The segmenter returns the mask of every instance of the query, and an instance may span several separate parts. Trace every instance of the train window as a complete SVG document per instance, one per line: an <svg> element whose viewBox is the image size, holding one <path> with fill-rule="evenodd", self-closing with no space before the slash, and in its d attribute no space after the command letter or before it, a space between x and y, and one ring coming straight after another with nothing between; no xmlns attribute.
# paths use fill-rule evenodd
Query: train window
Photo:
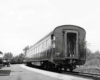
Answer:
<svg viewBox="0 0 100 80"><path fill-rule="evenodd" d="M39 51L41 52L41 51L41 44L39 49L40 49Z"/></svg>
<svg viewBox="0 0 100 80"><path fill-rule="evenodd" d="M43 42L42 44L42 50L43 48Z"/></svg>
<svg viewBox="0 0 100 80"><path fill-rule="evenodd" d="M45 41L43 44L43 50L45 46Z"/></svg>
<svg viewBox="0 0 100 80"><path fill-rule="evenodd" d="M48 40L48 44L50 47L51 43L51 39Z"/></svg>
<svg viewBox="0 0 100 80"><path fill-rule="evenodd" d="M40 44L38 47L39 53L40 51Z"/></svg>
<svg viewBox="0 0 100 80"><path fill-rule="evenodd" d="M37 48L37 54L38 52L38 46Z"/></svg>
<svg viewBox="0 0 100 80"><path fill-rule="evenodd" d="M47 40L44 42L46 42L45 46L47 47Z"/></svg>
<svg viewBox="0 0 100 80"><path fill-rule="evenodd" d="M41 56L39 52L39 54L39 59Z"/></svg>
<svg viewBox="0 0 100 80"><path fill-rule="evenodd" d="M51 46L51 39L49 39L49 42Z"/></svg>
<svg viewBox="0 0 100 80"><path fill-rule="evenodd" d="M42 54L40 52L40 57L42 57Z"/></svg>
<svg viewBox="0 0 100 80"><path fill-rule="evenodd" d="M37 54L35 54L35 58L37 58Z"/></svg>
<svg viewBox="0 0 100 80"><path fill-rule="evenodd" d="M38 54L40 52L39 49L40 44L38 47Z"/></svg>
<svg viewBox="0 0 100 80"><path fill-rule="evenodd" d="M55 40L55 35L53 38L54 42Z"/></svg>
<svg viewBox="0 0 100 80"><path fill-rule="evenodd" d="M36 56L37 59L38 55L38 53Z"/></svg>
<svg viewBox="0 0 100 80"><path fill-rule="evenodd" d="M36 47L35 49L35 54L36 52Z"/></svg>
<svg viewBox="0 0 100 80"><path fill-rule="evenodd" d="M40 53L38 53L38 58L40 58Z"/></svg>
<svg viewBox="0 0 100 80"><path fill-rule="evenodd" d="M38 52L38 46L37 48L37 54Z"/></svg>
<svg viewBox="0 0 100 80"><path fill-rule="evenodd" d="M51 39L48 39L47 42L47 46L49 46L49 40Z"/></svg>
<svg viewBox="0 0 100 80"><path fill-rule="evenodd" d="M38 52L37 54L37 59L38 57Z"/></svg>
<svg viewBox="0 0 100 80"><path fill-rule="evenodd" d="M42 47L42 43L40 47L40 52L41 52L43 48Z"/></svg>
<svg viewBox="0 0 100 80"><path fill-rule="evenodd" d="M35 54L36 52L36 47L35 49Z"/></svg>
<svg viewBox="0 0 100 80"><path fill-rule="evenodd" d="M41 43L39 46L39 52L41 52Z"/></svg>
<svg viewBox="0 0 100 80"><path fill-rule="evenodd" d="M49 44L49 38L48 41L48 48L49 46L50 42Z"/></svg>
<svg viewBox="0 0 100 80"><path fill-rule="evenodd" d="M39 52L39 45L38 47L38 54Z"/></svg>
<svg viewBox="0 0 100 80"><path fill-rule="evenodd" d="M40 54L38 52L38 58L40 58Z"/></svg>
<svg viewBox="0 0 100 80"><path fill-rule="evenodd" d="M35 47L34 49L34 55L35 53Z"/></svg>
<svg viewBox="0 0 100 80"><path fill-rule="evenodd" d="M33 57L34 59L34 54Z"/></svg>
<svg viewBox="0 0 100 80"><path fill-rule="evenodd" d="M49 38L47 41L47 48L49 45Z"/></svg>
<svg viewBox="0 0 100 80"><path fill-rule="evenodd" d="M33 47L32 52L34 55L34 49Z"/></svg>
<svg viewBox="0 0 100 80"><path fill-rule="evenodd" d="M44 51L45 43L46 42L43 42L43 48L42 48Z"/></svg>
<svg viewBox="0 0 100 80"><path fill-rule="evenodd" d="M37 48L37 54L38 52L38 46Z"/></svg>
<svg viewBox="0 0 100 80"><path fill-rule="evenodd" d="M36 47L35 49L35 54L36 52Z"/></svg>
<svg viewBox="0 0 100 80"><path fill-rule="evenodd" d="M35 54L34 57L35 59Z"/></svg>
<svg viewBox="0 0 100 80"><path fill-rule="evenodd" d="M39 52L38 54L38 59L39 57Z"/></svg>
<svg viewBox="0 0 100 80"><path fill-rule="evenodd" d="M36 54L37 52L37 46L36 48Z"/></svg>
<svg viewBox="0 0 100 80"><path fill-rule="evenodd" d="M41 52L42 50L42 45L41 43L40 50Z"/></svg>
<svg viewBox="0 0 100 80"><path fill-rule="evenodd" d="M34 55L35 53L35 47L34 49Z"/></svg>
<svg viewBox="0 0 100 80"><path fill-rule="evenodd" d="M43 49L44 42L42 43L42 47Z"/></svg>
<svg viewBox="0 0 100 80"><path fill-rule="evenodd" d="M48 40L46 40L46 47L48 47Z"/></svg>
<svg viewBox="0 0 100 80"><path fill-rule="evenodd" d="M38 54L39 52L39 45L38 47Z"/></svg>
<svg viewBox="0 0 100 80"><path fill-rule="evenodd" d="M44 48L46 48L46 40L44 43Z"/></svg>

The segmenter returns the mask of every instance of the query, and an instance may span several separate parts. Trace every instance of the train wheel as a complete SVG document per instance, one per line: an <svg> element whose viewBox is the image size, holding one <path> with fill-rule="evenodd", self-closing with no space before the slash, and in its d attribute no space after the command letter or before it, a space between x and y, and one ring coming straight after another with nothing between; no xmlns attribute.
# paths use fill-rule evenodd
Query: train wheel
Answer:
<svg viewBox="0 0 100 80"><path fill-rule="evenodd" d="M64 68L64 71L67 71L67 68Z"/></svg>
<svg viewBox="0 0 100 80"><path fill-rule="evenodd" d="M57 68L56 66L56 71L59 72L61 72L62 71L62 67L58 66Z"/></svg>
<svg viewBox="0 0 100 80"><path fill-rule="evenodd" d="M70 72L73 72L73 69L69 69Z"/></svg>
<svg viewBox="0 0 100 80"><path fill-rule="evenodd" d="M32 62L31 62L29 64L32 68Z"/></svg>
<svg viewBox="0 0 100 80"><path fill-rule="evenodd" d="M58 69L58 73L59 71L61 74L62 68L60 66Z"/></svg>
<svg viewBox="0 0 100 80"><path fill-rule="evenodd" d="M63 69L60 67L57 69L60 71Z"/></svg>
<svg viewBox="0 0 100 80"><path fill-rule="evenodd" d="M26 66L30 65L28 63L28 62L26 62Z"/></svg>
<svg viewBox="0 0 100 80"><path fill-rule="evenodd" d="M10 64L8 62L7 67L10 67Z"/></svg>
<svg viewBox="0 0 100 80"><path fill-rule="evenodd" d="M31 62L26 62L26 66L31 66Z"/></svg>

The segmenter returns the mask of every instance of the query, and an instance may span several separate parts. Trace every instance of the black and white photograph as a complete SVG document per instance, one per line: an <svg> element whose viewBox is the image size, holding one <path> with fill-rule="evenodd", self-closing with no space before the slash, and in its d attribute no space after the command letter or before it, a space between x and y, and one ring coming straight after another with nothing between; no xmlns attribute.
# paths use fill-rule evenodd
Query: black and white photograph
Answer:
<svg viewBox="0 0 100 80"><path fill-rule="evenodd" d="M98 0L0 0L0 80L100 80L100 28L100 1Z"/></svg>

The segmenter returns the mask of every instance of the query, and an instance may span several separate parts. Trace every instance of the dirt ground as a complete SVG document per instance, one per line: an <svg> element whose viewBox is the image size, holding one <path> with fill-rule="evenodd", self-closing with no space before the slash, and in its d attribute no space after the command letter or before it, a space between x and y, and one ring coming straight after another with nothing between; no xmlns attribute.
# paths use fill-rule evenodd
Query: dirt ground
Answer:
<svg viewBox="0 0 100 80"><path fill-rule="evenodd" d="M11 65L10 67L6 67L6 65L4 68L0 69L1 71L0 70L1 74L2 74L4 75L0 75L0 80L61 80L59 79L54 78L41 74L31 71L28 70L23 68L19 65Z"/></svg>

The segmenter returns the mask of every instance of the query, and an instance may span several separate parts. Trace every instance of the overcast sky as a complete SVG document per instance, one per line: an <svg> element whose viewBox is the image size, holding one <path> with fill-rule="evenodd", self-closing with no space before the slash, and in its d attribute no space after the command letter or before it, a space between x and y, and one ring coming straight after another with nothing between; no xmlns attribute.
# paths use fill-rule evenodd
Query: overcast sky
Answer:
<svg viewBox="0 0 100 80"><path fill-rule="evenodd" d="M86 41L91 44L87 46L94 52L97 50L100 50L100 1L98 0L0 0L0 51L2 51L4 53L8 52L12 52L15 55L19 54L23 52L23 48L28 45L32 45L35 43L47 34L53 30L56 26L68 24L77 25L84 28L85 29L87 33L86 36Z"/></svg>

